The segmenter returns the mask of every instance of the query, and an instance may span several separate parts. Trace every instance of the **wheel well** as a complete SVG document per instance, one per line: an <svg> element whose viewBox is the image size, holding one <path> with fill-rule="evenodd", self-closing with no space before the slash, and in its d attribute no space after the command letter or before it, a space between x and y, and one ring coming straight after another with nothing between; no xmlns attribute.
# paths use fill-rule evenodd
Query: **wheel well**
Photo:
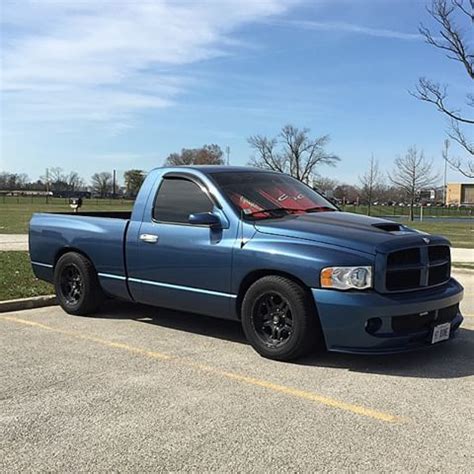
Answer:
<svg viewBox="0 0 474 474"><path fill-rule="evenodd" d="M298 284L308 292L309 292L309 288L303 281L291 274L282 271L274 270L258 270L252 272L245 276L240 285L237 298L236 307L236 311L240 320L241 314L241 310L242 302L247 291L253 283L265 276L281 276L288 279L293 281Z"/></svg>
<svg viewBox="0 0 474 474"><path fill-rule="evenodd" d="M83 256L88 259L96 271L95 266L89 256L83 251L79 249L72 247L64 247L57 252L54 261L53 268L55 267L59 259L64 255L72 252L77 253Z"/></svg>

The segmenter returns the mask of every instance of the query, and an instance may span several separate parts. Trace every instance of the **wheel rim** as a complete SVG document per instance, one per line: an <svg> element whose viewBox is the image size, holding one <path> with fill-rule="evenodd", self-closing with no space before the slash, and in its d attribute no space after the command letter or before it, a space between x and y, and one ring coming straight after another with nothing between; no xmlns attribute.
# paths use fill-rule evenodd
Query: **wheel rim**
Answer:
<svg viewBox="0 0 474 474"><path fill-rule="evenodd" d="M81 274L79 268L74 264L69 264L63 268L61 273L60 284L61 292L67 304L74 305L78 303L82 296L83 292L83 283Z"/></svg>
<svg viewBox="0 0 474 474"><path fill-rule="evenodd" d="M287 299L277 292L269 292L261 296L255 303L252 317L254 329L262 342L269 347L274 348L280 347L287 343L293 332L293 320L289 303Z"/></svg>

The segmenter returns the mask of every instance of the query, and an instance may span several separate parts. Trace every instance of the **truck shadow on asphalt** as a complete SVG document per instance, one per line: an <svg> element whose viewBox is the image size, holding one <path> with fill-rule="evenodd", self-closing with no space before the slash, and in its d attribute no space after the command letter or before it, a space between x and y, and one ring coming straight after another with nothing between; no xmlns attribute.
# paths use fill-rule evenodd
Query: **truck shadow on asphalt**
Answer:
<svg viewBox="0 0 474 474"><path fill-rule="evenodd" d="M461 327L453 340L431 347L403 354L383 355L357 355L323 352L317 353L286 364L311 367L338 368L356 372L407 377L443 379L468 377L474 375L474 330ZM251 357L258 357L250 347L246 339L239 322L161 308L114 301L109 301L96 317L107 319L127 319L157 326L228 341L241 343L249 346L249 350Z"/></svg>

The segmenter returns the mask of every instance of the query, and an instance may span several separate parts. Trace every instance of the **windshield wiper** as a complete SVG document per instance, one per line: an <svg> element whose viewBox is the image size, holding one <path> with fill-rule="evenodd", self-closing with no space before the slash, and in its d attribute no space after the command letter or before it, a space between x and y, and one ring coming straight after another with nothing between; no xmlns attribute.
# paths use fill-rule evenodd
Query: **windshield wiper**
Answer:
<svg viewBox="0 0 474 474"><path fill-rule="evenodd" d="M313 207L305 209L303 209L303 212L311 213L314 212L318 212L335 211L335 209L331 207L327 206L320 206L316 207Z"/></svg>
<svg viewBox="0 0 474 474"><path fill-rule="evenodd" d="M299 209L287 208L280 207L278 208L264 209L252 212L248 214L244 214L246 218L247 217L251 217L257 214L272 213L279 213L278 217L282 217L287 214L290 213L298 212L302 212L304 211ZM281 214L284 213L286 214Z"/></svg>

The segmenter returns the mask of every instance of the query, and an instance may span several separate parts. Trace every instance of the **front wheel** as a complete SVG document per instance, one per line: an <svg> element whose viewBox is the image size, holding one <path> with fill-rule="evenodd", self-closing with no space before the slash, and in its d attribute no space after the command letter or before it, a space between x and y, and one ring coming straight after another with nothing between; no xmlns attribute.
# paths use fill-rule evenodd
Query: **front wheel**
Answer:
<svg viewBox="0 0 474 474"><path fill-rule="evenodd" d="M245 295L242 305L242 321L243 329L248 340L255 350L264 357L279 360L291 360L307 354L312 348L323 347L321 333L314 308L305 289L291 280L280 276L266 276L252 284Z"/></svg>
<svg viewBox="0 0 474 474"><path fill-rule="evenodd" d="M84 256L76 252L69 252L60 257L55 267L54 278L54 285L58 301L61 306L67 313L75 315L85 315L93 313L98 309L103 299L103 294L98 279L97 274L91 262Z"/></svg>

